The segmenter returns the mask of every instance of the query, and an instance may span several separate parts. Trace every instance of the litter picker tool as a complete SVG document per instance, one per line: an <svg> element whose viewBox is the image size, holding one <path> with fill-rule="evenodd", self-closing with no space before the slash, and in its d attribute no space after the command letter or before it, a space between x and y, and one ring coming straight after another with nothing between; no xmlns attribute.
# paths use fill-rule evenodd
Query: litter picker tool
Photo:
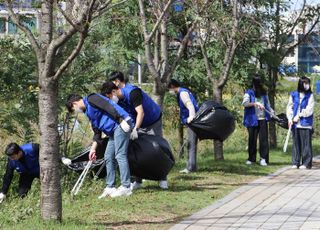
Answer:
<svg viewBox="0 0 320 230"><path fill-rule="evenodd" d="M73 195L77 195L81 187L86 176L89 171L90 168L92 164L92 161L88 161L88 162L85 168L79 177L76 183L71 191L72 196Z"/></svg>
<svg viewBox="0 0 320 230"><path fill-rule="evenodd" d="M286 152L287 150L287 148L290 136L291 130L291 125L288 130L285 142L283 149L283 152Z"/></svg>

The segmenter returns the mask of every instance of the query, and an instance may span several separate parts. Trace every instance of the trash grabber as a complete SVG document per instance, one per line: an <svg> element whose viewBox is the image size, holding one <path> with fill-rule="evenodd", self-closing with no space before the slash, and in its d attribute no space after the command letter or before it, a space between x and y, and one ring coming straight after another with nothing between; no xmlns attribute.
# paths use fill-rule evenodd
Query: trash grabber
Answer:
<svg viewBox="0 0 320 230"><path fill-rule="evenodd" d="M103 164L102 164L97 172L94 177L94 180L97 180L101 172L105 167L106 163L106 161L104 161Z"/></svg>
<svg viewBox="0 0 320 230"><path fill-rule="evenodd" d="M275 118L275 119L279 121L280 119L278 116L270 112L269 110L265 109L265 113L266 111L270 116Z"/></svg>
<svg viewBox="0 0 320 230"><path fill-rule="evenodd" d="M290 126L288 130L285 142L283 149L283 152L286 152L287 150L287 148L290 136L291 131L291 127L293 126Z"/></svg>
<svg viewBox="0 0 320 230"><path fill-rule="evenodd" d="M92 164L92 161L89 161L86 166L85 168L79 177L71 192L71 194L76 195L79 191L88 172Z"/></svg>

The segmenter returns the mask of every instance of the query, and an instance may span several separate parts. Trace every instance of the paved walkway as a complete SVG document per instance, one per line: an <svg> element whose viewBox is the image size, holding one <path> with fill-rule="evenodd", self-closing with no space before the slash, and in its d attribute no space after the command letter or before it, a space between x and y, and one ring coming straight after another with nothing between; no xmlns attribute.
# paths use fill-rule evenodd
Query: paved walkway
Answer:
<svg viewBox="0 0 320 230"><path fill-rule="evenodd" d="M220 229L283 229L288 230L303 229L307 230L316 229L320 229L320 161L317 159L312 170L291 169L290 167L284 168L274 174L255 181L236 190L221 200L191 216L180 223L172 227L171 230L194 229L194 230L207 229L219 230Z"/></svg>

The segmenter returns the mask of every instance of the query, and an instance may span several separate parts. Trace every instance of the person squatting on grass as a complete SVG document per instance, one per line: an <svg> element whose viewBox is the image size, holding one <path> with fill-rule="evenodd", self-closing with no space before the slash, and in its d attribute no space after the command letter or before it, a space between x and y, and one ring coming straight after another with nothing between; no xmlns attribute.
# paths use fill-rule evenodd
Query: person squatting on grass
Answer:
<svg viewBox="0 0 320 230"><path fill-rule="evenodd" d="M313 125L314 101L314 97L310 87L310 79L306 77L301 77L298 82L298 86L296 91L291 92L291 93L287 107L287 117L292 130L293 143L292 150L292 168L311 169L312 165L312 160L313 156L312 151L312 141Z"/></svg>
<svg viewBox="0 0 320 230"><path fill-rule="evenodd" d="M264 88L261 82L261 78L259 75L255 75L252 81L252 88L247 90L244 95L242 104L244 107L244 118L243 125L247 128L249 136L248 145L248 154L249 156L246 164L250 165L254 162L256 162L257 148L257 139L259 134L259 142L260 164L262 166L266 166L269 162L269 154L268 131L268 123L267 123L270 119L270 114L264 111L267 109L270 113L274 113L273 109L270 107L270 103L268 97L267 92Z"/></svg>
<svg viewBox="0 0 320 230"><path fill-rule="evenodd" d="M0 195L0 204L4 200L11 184L15 170L20 174L19 181L18 185L19 189L18 193L21 198L25 197L31 188L32 183L35 178L39 178L40 173L39 158L39 144L32 143L28 143L20 146L15 143L11 143L5 148L5 153L8 157L5 175L4 175L3 179L3 183Z"/></svg>
<svg viewBox="0 0 320 230"><path fill-rule="evenodd" d="M133 140L137 139L139 134L145 134L150 135L163 136L162 127L162 114L160 106L155 103L144 91L137 87L128 83L125 81L123 73L118 71L112 72L109 77L109 81L103 84L101 90L101 94L113 100L121 106L125 111L129 113L133 120L135 125L131 134L131 139ZM132 177L131 189L139 189L142 185L142 178ZM160 188L164 189L168 189L168 184L166 178L162 178L159 183Z"/></svg>
<svg viewBox="0 0 320 230"><path fill-rule="evenodd" d="M174 79L171 79L168 85L169 93L173 95L176 95L179 107L180 107L180 118L182 123L188 127L188 123L190 123L194 119L195 115L199 108L196 100L192 93L187 89L182 87L180 82ZM179 172L182 173L188 173L193 172L197 170L196 151L197 153L197 136L195 132L188 128L188 156L187 167Z"/></svg>
<svg viewBox="0 0 320 230"><path fill-rule="evenodd" d="M106 187L103 192L99 197L99 199L108 196L113 197L124 196L128 196L132 194L130 187L130 173L127 155L128 146L130 134L133 126L133 121L127 112L115 103L115 102L104 96L99 94L91 94L85 98L75 94L69 96L66 106L69 112L73 112L84 113L90 120L94 133L93 143L89 155L89 160L96 160L96 153L97 143L101 138L101 134L102 132L109 136L108 143L105 152L105 157L107 174L106 181ZM116 162L119 164L121 185L119 188L115 188L116 182Z"/></svg>

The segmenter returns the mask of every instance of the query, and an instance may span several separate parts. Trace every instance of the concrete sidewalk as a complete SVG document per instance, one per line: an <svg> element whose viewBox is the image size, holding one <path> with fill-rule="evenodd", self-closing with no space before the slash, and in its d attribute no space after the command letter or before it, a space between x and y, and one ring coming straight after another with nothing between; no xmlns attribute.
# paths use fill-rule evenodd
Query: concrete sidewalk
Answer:
<svg viewBox="0 0 320 230"><path fill-rule="evenodd" d="M284 168L272 175L260 179L241 187L222 199L195 214L176 225L171 228L171 230L194 229L194 230L207 229L283 229L287 230L304 229L308 230L313 229L320 229L320 161L315 159L313 170L292 169L289 167Z"/></svg>

